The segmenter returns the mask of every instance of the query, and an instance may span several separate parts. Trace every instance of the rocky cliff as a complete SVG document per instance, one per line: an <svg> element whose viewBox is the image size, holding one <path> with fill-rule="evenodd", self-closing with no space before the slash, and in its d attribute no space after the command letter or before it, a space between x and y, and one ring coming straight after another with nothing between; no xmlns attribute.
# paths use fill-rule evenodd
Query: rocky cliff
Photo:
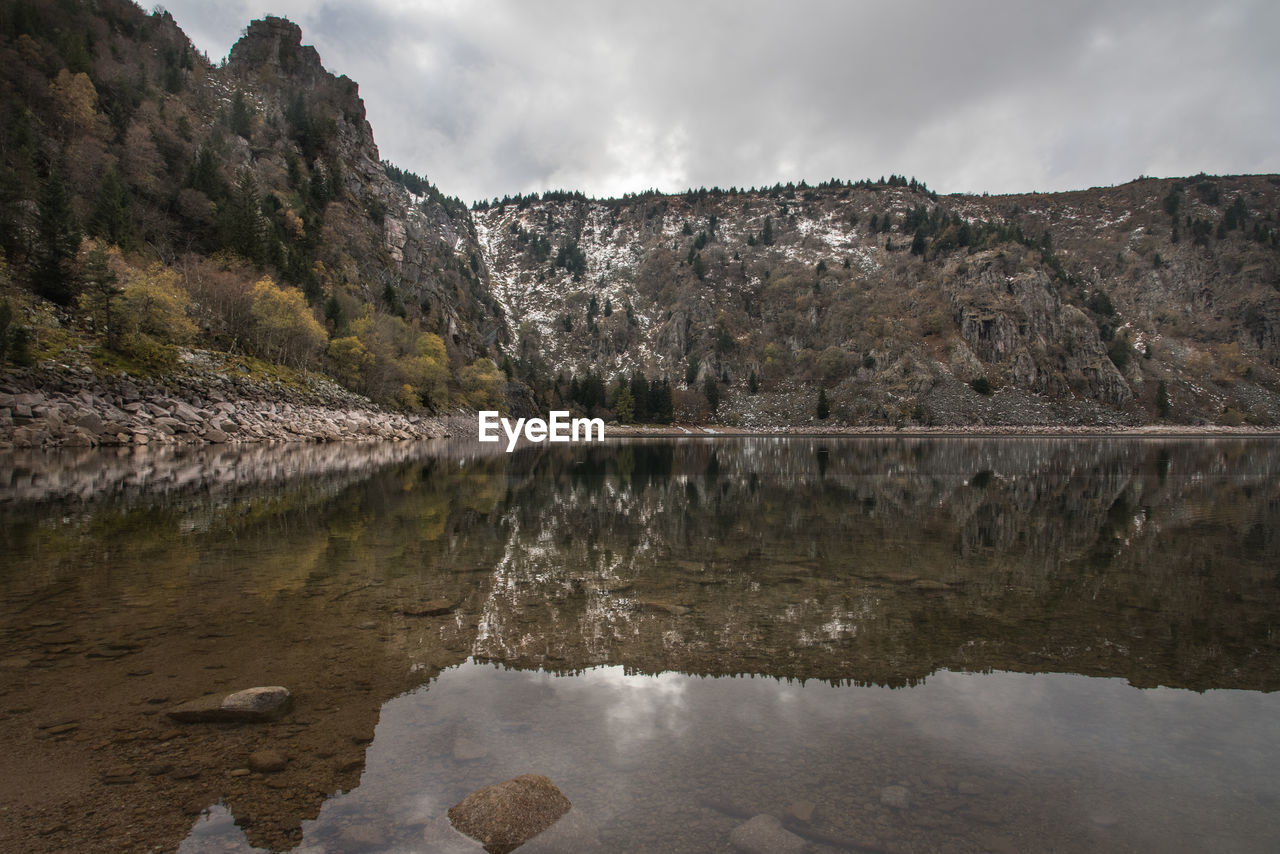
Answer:
<svg viewBox="0 0 1280 854"><path fill-rule="evenodd" d="M265 128L297 126L300 111L309 125L294 145L255 145L256 138L237 142L241 161L256 170L262 184L271 188L289 173L289 159L295 152L304 156L327 136L341 172L341 216L327 217L319 256L333 280L337 293L352 298L354 312L367 305L393 309L391 313L420 318L425 326L439 331L470 360L505 338L505 325L474 261L478 249L471 220L461 205L431 188L419 194L392 180L384 167L355 82L327 71L314 47L302 44L301 27L285 19L271 16L251 23L229 54L221 86L251 92L257 117ZM323 154L312 164L324 171Z"/></svg>
<svg viewBox="0 0 1280 854"><path fill-rule="evenodd" d="M598 202L575 197L518 198L473 212L496 295L507 311L517 352L551 372L664 375L693 392L683 400L686 418L709 415L703 390L708 379L719 380L719 419L757 426L812 421L819 387L827 389L834 420L857 424L1130 424L1168 419L1183 423L1276 423L1280 415L1280 262L1275 239L1280 177L1200 178L1178 180L1142 179L1123 186L1054 194L938 197L913 181L783 185L761 191L706 191Z"/></svg>

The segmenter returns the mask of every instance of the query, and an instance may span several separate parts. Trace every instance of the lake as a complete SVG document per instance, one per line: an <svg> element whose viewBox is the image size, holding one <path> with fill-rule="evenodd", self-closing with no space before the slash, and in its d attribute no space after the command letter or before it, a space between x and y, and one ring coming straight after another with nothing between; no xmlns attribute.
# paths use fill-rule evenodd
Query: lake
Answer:
<svg viewBox="0 0 1280 854"><path fill-rule="evenodd" d="M741 825L765 814L813 851L1273 851L1280 826L1280 442L1273 439L989 438L749 438L524 447L511 454L460 442L15 453L0 458L2 698L0 849L35 851L480 851L449 828L443 813L472 790L524 773L546 774L572 802L573 851L728 852ZM259 685L287 685L295 710L276 723L175 724L164 711L197 696ZM267 749L286 758L280 772L249 771L249 756Z"/></svg>

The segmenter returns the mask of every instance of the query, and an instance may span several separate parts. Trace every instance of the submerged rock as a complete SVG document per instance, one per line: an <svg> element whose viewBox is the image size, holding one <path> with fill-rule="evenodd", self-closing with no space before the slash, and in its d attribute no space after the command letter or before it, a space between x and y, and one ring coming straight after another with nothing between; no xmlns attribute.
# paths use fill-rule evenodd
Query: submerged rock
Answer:
<svg viewBox="0 0 1280 854"><path fill-rule="evenodd" d="M745 854L798 854L807 850L807 843L799 836L783 828L779 820L774 816L762 813L736 827L730 835L730 842L734 849Z"/></svg>
<svg viewBox="0 0 1280 854"><path fill-rule="evenodd" d="M250 688L225 695L212 695L185 703L167 712L169 717L179 722L265 722L277 720L292 709L292 695L287 688L280 686Z"/></svg>
<svg viewBox="0 0 1280 854"><path fill-rule="evenodd" d="M484 743L460 735L455 741L453 748L453 757L455 761L468 762L486 758L489 754L489 749Z"/></svg>
<svg viewBox="0 0 1280 854"><path fill-rule="evenodd" d="M449 614L457 609L458 603L443 598L427 600L418 604L405 607L397 610L399 614L412 617L440 616Z"/></svg>
<svg viewBox="0 0 1280 854"><path fill-rule="evenodd" d="M488 854L506 854L546 830L570 809L571 803L546 776L527 774L474 791L447 811L452 827L482 843Z"/></svg>
<svg viewBox="0 0 1280 854"><path fill-rule="evenodd" d="M287 763L286 757L278 751L267 749L254 751L248 758L248 765L251 770L260 773L275 773L285 770Z"/></svg>
<svg viewBox="0 0 1280 854"><path fill-rule="evenodd" d="M579 809L573 807L547 829L520 847L517 854L562 854L567 851L576 854L590 854L601 850L597 825Z"/></svg>
<svg viewBox="0 0 1280 854"><path fill-rule="evenodd" d="M812 821L815 809L815 805L812 801L804 800L797 800L789 805L786 815L790 818L803 823L808 823Z"/></svg>

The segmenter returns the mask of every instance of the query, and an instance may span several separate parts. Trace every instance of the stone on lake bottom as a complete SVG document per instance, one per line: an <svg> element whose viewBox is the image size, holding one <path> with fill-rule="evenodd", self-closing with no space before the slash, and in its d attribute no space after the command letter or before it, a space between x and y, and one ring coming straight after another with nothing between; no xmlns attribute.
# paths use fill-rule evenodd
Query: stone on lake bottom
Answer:
<svg viewBox="0 0 1280 854"><path fill-rule="evenodd" d="M756 816L735 828L730 835L730 842L735 850L749 854L799 854L807 849L807 844L801 837L785 829L776 817L766 814Z"/></svg>
<svg viewBox="0 0 1280 854"><path fill-rule="evenodd" d="M571 808L570 802L546 776L533 774L526 774L472 792L448 810L449 820L456 829L482 843L489 854L506 854L547 829Z"/></svg>
<svg viewBox="0 0 1280 854"><path fill-rule="evenodd" d="M517 854L563 854L568 851L577 854L590 854L601 850L597 825L579 809L573 807L546 830L524 844L518 849Z"/></svg>
<svg viewBox="0 0 1280 854"><path fill-rule="evenodd" d="M287 763L286 757L278 751L267 749L256 751L249 756L248 765L251 770L260 773L275 773L285 770Z"/></svg>
<svg viewBox="0 0 1280 854"><path fill-rule="evenodd" d="M292 696L287 688L280 686L250 688L225 695L213 695L188 702L168 711L168 716L177 721L186 723L197 722L267 722L277 720L292 709Z"/></svg>
<svg viewBox="0 0 1280 854"><path fill-rule="evenodd" d="M451 613L457 609L459 603L444 599L431 599L412 606L407 606L398 610L402 616L416 617L443 616Z"/></svg>
<svg viewBox="0 0 1280 854"><path fill-rule="evenodd" d="M478 741L465 737L458 737L455 741L453 748L453 757L455 761L464 762L474 761L485 758L489 755L489 750L486 745Z"/></svg>

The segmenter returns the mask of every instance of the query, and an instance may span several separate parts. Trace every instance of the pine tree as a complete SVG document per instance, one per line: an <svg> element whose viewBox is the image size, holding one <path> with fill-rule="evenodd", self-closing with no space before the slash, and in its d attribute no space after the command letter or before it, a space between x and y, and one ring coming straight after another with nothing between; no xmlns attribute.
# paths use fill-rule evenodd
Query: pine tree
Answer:
<svg viewBox="0 0 1280 854"><path fill-rule="evenodd" d="M344 331L346 324L345 310L335 295L330 295L324 304L324 316L326 324L334 337L338 337L338 333Z"/></svg>
<svg viewBox="0 0 1280 854"><path fill-rule="evenodd" d="M258 186L253 173L246 168L241 170L239 179L226 208L225 231L225 241L229 248L261 267L265 259L264 223L261 214Z"/></svg>
<svg viewBox="0 0 1280 854"><path fill-rule="evenodd" d="M1158 383L1156 394L1156 406L1161 418L1167 418L1171 410L1171 402L1166 382L1162 380Z"/></svg>
<svg viewBox="0 0 1280 854"><path fill-rule="evenodd" d="M127 191L116 167L112 164L104 173L90 223L91 233L127 251L133 247L135 241L132 224L128 209Z"/></svg>
<svg viewBox="0 0 1280 854"><path fill-rule="evenodd" d="M759 389L759 384L756 372L752 370L748 379L748 392L753 395L757 393Z"/></svg>
<svg viewBox="0 0 1280 854"><path fill-rule="evenodd" d="M50 175L41 188L38 207L34 264L31 273L31 283L36 293L61 305L70 306L79 292L73 266L80 239L80 233L73 220L68 190L60 175L55 173Z"/></svg>
<svg viewBox="0 0 1280 854"><path fill-rule="evenodd" d="M672 390L669 380L665 377L656 385L656 389L653 393L653 420L658 423L669 423L673 420L674 410Z"/></svg>
<svg viewBox="0 0 1280 854"><path fill-rule="evenodd" d="M829 403L824 388L820 388L819 394L816 407L816 415L819 420L824 420L829 417L830 411Z"/></svg>
<svg viewBox="0 0 1280 854"><path fill-rule="evenodd" d="M188 178L188 184L191 188L202 192L212 200L219 200L223 195L224 186L217 169L217 163L212 151L207 145L203 145L198 151Z"/></svg>
<svg viewBox="0 0 1280 854"><path fill-rule="evenodd" d="M692 262L692 271L699 280L704 280L707 272L705 263L703 260L701 253L696 253Z"/></svg>
<svg viewBox="0 0 1280 854"><path fill-rule="evenodd" d="M117 300L124 293L117 283L117 275L108 267L106 252L99 247L93 249L85 259L82 279L84 287L83 302L93 318L95 325L102 335L105 346L112 351L118 349L120 343Z"/></svg>
<svg viewBox="0 0 1280 854"><path fill-rule="evenodd" d="M27 326L17 326L10 331L8 338L8 357L13 364L24 367L32 365L35 361L31 346L31 333Z"/></svg>
<svg viewBox="0 0 1280 854"><path fill-rule="evenodd" d="M252 114L246 102L244 92L237 89L231 106L230 125L232 132L245 139L249 139L252 131L251 119Z"/></svg>
<svg viewBox="0 0 1280 854"><path fill-rule="evenodd" d="M774 242L774 233L772 219L771 217L766 217L759 242L764 245L772 245Z"/></svg>
<svg viewBox="0 0 1280 854"><path fill-rule="evenodd" d="M620 381L620 385L615 398L613 407L618 421L625 424L632 423L635 417L634 408L634 400L629 386Z"/></svg>
<svg viewBox="0 0 1280 854"><path fill-rule="evenodd" d="M649 421L652 415L652 404L651 400L652 394L648 380L643 373L637 373L632 375L630 382L630 389L633 402L635 420L642 423Z"/></svg>
<svg viewBox="0 0 1280 854"><path fill-rule="evenodd" d="M923 256L925 253L926 243L923 229L917 227L910 248L911 255Z"/></svg>
<svg viewBox="0 0 1280 854"><path fill-rule="evenodd" d="M713 375L708 377L704 384L704 392L710 411L713 416L716 414L719 403L719 387L716 379Z"/></svg>

